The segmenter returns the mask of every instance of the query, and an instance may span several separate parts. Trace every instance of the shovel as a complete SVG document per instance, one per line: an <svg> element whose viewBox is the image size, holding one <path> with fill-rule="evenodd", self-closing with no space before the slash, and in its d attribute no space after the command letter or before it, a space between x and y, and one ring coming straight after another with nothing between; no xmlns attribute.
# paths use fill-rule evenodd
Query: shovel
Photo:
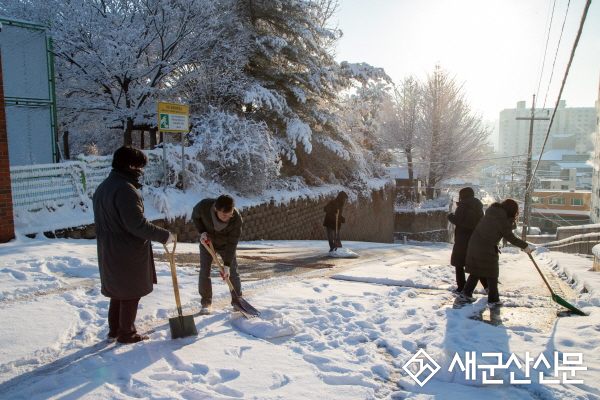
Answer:
<svg viewBox="0 0 600 400"><path fill-rule="evenodd" d="M583 316L588 316L584 312L575 307L559 296L555 294L548 282L535 261L532 255L529 253L528 255L531 260L551 293L552 300L564 307L570 310L575 314Z"/></svg>
<svg viewBox="0 0 600 400"><path fill-rule="evenodd" d="M259 316L260 312L257 310L244 299L239 297L236 292L228 277L225 280L230 290L232 298L232 304L236 310L240 312L247 318L253 318ZM224 270L218 258L211 241L206 242L201 240L202 244L211 255L216 262L222 275L224 274Z"/></svg>
<svg viewBox="0 0 600 400"><path fill-rule="evenodd" d="M338 236L338 221L339 209L336 213L336 225L335 231L334 244L336 248L341 248L343 247L340 239Z"/></svg>
<svg viewBox="0 0 600 400"><path fill-rule="evenodd" d="M174 339L183 338L191 336L199 336L192 316L183 316L179 293L178 283L176 273L175 262L174 260L176 244L176 235L175 235L175 240L172 252L169 252L167 246L163 244L166 253L170 263L171 272L177 308L178 313L178 317L169 318L169 322L171 333L171 338Z"/></svg>

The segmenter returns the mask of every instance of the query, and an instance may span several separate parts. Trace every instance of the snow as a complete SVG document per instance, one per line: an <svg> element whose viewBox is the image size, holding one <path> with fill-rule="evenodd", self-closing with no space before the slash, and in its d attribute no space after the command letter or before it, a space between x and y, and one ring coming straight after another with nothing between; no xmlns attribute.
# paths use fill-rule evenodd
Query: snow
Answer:
<svg viewBox="0 0 600 400"><path fill-rule="evenodd" d="M344 242L344 247L358 254L360 258L337 260L327 257L327 241L273 241L241 242L239 254L284 257L321 256L325 262L336 262L334 268L316 269L304 274L251 281L241 270L245 299L263 313L259 318L247 319L231 310L227 286L215 276L213 314L199 316L198 268L178 265L178 278L184 315L193 315L199 333L198 337L171 340L168 321L176 312L168 263L156 261L159 283L151 294L141 299L136 323L140 331L149 334L151 340L129 346L106 343L108 299L100 294L95 240L54 239L21 237L0 246L0 341L0 392L3 398L20 399L91 398L95 399L158 398L181 399L377 399L407 398L520 399L559 398L597 399L600 395L598 347L600 343L600 274L589 271L593 260L586 256L557 253L539 249L535 257L541 269L557 273L567 300L590 316L563 316L557 319L555 304L550 301L548 291L529 259L516 249L502 249L500 287L504 307L488 309L486 296L476 292L476 302L459 309L453 308L454 273L449 263L451 244L409 245L355 242ZM411 360L416 356L435 361L440 367L425 384ZM465 352L476 352L475 379L467 379L460 365L470 369ZM198 244L178 243L177 253L198 253ZM571 373L554 375L553 367L588 368ZM541 378L560 380L560 384L540 383ZM583 380L583 384L564 383L565 379ZM581 364L563 364L564 360L577 362L581 353ZM485 379L497 379L501 384L484 383ZM155 253L163 252L162 245L154 244ZM532 381L520 384L510 382L515 379ZM409 371L422 381L413 380Z"/></svg>

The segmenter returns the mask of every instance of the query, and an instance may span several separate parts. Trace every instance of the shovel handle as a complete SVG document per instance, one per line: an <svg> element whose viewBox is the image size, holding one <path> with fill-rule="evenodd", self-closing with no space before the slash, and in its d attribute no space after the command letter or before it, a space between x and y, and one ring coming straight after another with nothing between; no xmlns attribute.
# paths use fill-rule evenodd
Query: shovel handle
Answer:
<svg viewBox="0 0 600 400"><path fill-rule="evenodd" d="M528 254L529 258L530 258L541 277L551 293L552 296L555 296L555 294L553 290L546 279L544 275L538 266L533 257L529 252Z"/></svg>
<svg viewBox="0 0 600 400"><path fill-rule="evenodd" d="M175 239L172 252L170 252L165 244L163 244L166 253L169 260L171 270L171 274L172 278L176 303L179 316L182 317L182 310L179 292L175 263L174 259L177 242L177 236L176 234L173 235Z"/></svg>
<svg viewBox="0 0 600 400"><path fill-rule="evenodd" d="M211 241L208 242L208 244L204 241L201 240L202 245L204 246L206 250L210 253L212 257L216 262L221 273L223 275L224 271L223 267L220 262L215 251ZM235 290L229 279L229 277L228 276L225 280L231 292Z"/></svg>

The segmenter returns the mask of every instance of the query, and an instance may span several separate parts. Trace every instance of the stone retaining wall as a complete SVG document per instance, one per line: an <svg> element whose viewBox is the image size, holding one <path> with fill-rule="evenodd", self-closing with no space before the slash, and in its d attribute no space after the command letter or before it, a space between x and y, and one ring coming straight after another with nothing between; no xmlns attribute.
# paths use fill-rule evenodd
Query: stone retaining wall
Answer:
<svg viewBox="0 0 600 400"><path fill-rule="evenodd" d="M400 210L395 212L395 234L396 238L401 239L406 236L408 240L420 241L447 242L450 240L450 235L451 231L448 230L448 221L447 219L448 211L436 209L437 210L415 212L410 210Z"/></svg>
<svg viewBox="0 0 600 400"><path fill-rule="evenodd" d="M266 240L326 240L326 232L322 224L325 215L323 208L333 197L319 200L303 199L292 200L289 204L276 205L272 202L248 208L241 211L244 222L241 241ZM342 227L342 240L390 243L394 242L394 188L389 186L381 190L374 190L370 198L361 199L354 203L347 203L344 208L344 214L346 222ZM199 242L199 235L192 222L180 217L172 221L162 220L152 221L157 225L177 234L179 242ZM50 237L95 238L95 226L87 226L74 229L69 229L45 234Z"/></svg>

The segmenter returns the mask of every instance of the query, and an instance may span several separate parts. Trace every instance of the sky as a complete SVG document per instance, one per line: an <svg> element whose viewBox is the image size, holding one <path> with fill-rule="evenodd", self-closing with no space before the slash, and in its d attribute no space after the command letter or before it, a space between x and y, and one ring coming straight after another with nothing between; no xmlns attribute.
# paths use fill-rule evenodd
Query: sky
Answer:
<svg viewBox="0 0 600 400"><path fill-rule="evenodd" d="M473 110L481 113L485 121L497 120L502 109L515 108L518 101L527 101L527 108L531 107L532 95L537 94L536 107L554 107L585 6L585 0L572 0L567 13L567 0L422 0L340 0L340 9L333 19L344 34L337 47L337 61L364 62L384 69L396 84L411 75L424 80L438 63L460 83L464 83L464 91ZM600 2L594 1L590 7L562 97L567 103L567 107L594 107L598 96L600 69ZM559 48L558 40L566 15L566 21ZM551 25L550 18L554 6L554 12Z"/></svg>
<svg viewBox="0 0 600 400"><path fill-rule="evenodd" d="M490 309L480 286L474 294L476 301L462 308L454 308L454 268L449 265L451 243L411 243L407 245L345 241L344 246L360 255L354 259L328 259L326 241L263 241L239 243L238 254L272 265L282 265L282 258L321 257L319 262L334 265L291 277L280 276L254 281L241 270L244 298L262 313L258 318L247 319L232 310L227 286L213 270L213 313L199 316L198 267L179 263L177 269L183 315L193 317L199 336L172 340L168 319L177 315L168 263L156 261L158 280L153 292L141 299L136 324L139 331L150 336L148 341L130 345L118 345L104 340L108 332L107 317L108 299L100 293L95 240L29 238L20 235L13 241L0 245L0 392L3 398L33 400L66 399L126 400L131 398L189 400L212 399L391 399L434 399L455 398L466 399L597 399L600 392L598 347L600 343L600 274L590 271L592 258L538 250L535 257L542 270L564 275L561 285L569 302L590 315L556 317L556 307L530 260L516 248L501 251L500 291L504 306ZM178 243L176 254L198 252L198 243ZM154 252L164 252L161 244L153 243ZM434 372L419 371L420 361ZM542 380L557 380L560 384L547 383ZM473 364L466 363L473 351ZM467 369L476 375L467 376Z"/></svg>

